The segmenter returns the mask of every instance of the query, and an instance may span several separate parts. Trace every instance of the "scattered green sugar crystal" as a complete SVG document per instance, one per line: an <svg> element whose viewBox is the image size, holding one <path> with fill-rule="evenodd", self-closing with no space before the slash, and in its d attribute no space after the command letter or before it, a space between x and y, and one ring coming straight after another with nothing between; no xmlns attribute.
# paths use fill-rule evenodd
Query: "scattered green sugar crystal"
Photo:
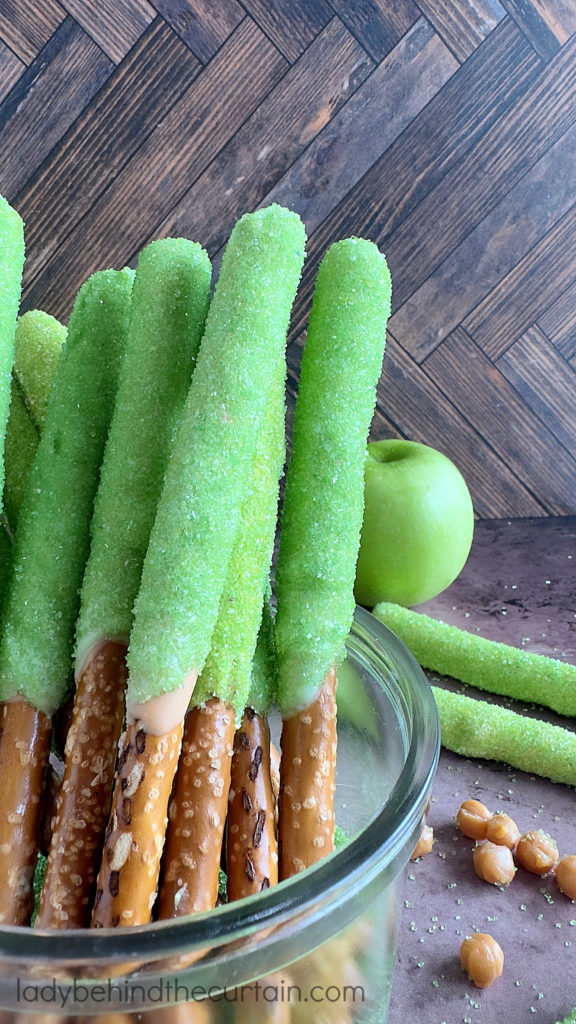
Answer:
<svg viewBox="0 0 576 1024"><path fill-rule="evenodd" d="M493 693L519 700L541 704L567 716L576 716L576 666L565 662L487 639L394 604L381 603L372 610L406 645L420 664L424 667Z"/></svg>
<svg viewBox="0 0 576 1024"><path fill-rule="evenodd" d="M103 451L115 397L118 370L127 331L133 271L101 271L90 278L79 291L71 317L67 340L58 364L45 421L21 510L15 541L11 576L4 609L3 633L0 643L0 700L19 695L50 715L62 700L70 681L71 654L79 591L89 546L89 526Z"/></svg>
<svg viewBox="0 0 576 1024"><path fill-rule="evenodd" d="M132 612L173 436L189 387L210 300L211 264L205 251L197 244L185 239L165 239L152 242L140 253L133 287L129 328L125 354L120 370L116 402L105 451L91 527L91 549L82 587L80 612L76 629L77 642L76 661L78 669L90 644L104 637L129 638L132 622Z"/></svg>
<svg viewBox="0 0 576 1024"><path fill-rule="evenodd" d="M14 364L12 378L10 412L6 430L5 461L4 509L11 531L15 530L30 471L38 444L52 382L63 343L66 336L66 328L53 317L38 310L33 310L18 318L14 341Z"/></svg>
<svg viewBox="0 0 576 1024"><path fill-rule="evenodd" d="M336 825L335 828L335 833L334 837L335 849L338 849L343 846L348 842L348 837L345 832L340 826Z"/></svg>
<svg viewBox="0 0 576 1024"><path fill-rule="evenodd" d="M13 373L22 391L25 403L33 423L40 431L44 421L52 385L58 362L67 334L66 327L55 318L41 310L32 310L23 314L18 320L15 337L15 349Z"/></svg>
<svg viewBox="0 0 576 1024"><path fill-rule="evenodd" d="M274 624L269 591L265 597L262 609L262 616L252 663L250 690L245 704L264 718L268 715L276 698L277 690L277 664L274 637Z"/></svg>
<svg viewBox="0 0 576 1024"><path fill-rule="evenodd" d="M10 206L5 198L0 195L0 495L3 491L4 481L4 441L9 412L12 368L14 359L14 338L21 291L21 285L25 251L23 222L17 212Z"/></svg>
<svg viewBox="0 0 576 1024"><path fill-rule="evenodd" d="M260 431L268 408L270 388L284 353L290 314L304 259L305 229L298 215L275 205L245 216L235 225L224 255L191 385L173 447L142 573L129 649L128 704L141 703L161 693L181 689L189 671L203 669L218 611Z"/></svg>
<svg viewBox="0 0 576 1024"><path fill-rule="evenodd" d="M277 520L279 482L285 459L285 363L282 359L282 374L278 373L262 428L257 438L257 448L251 471L249 488L244 500L216 623L211 640L211 649L194 692L193 703L198 706L213 695L233 706L238 724L241 720L251 685L253 660L262 613L264 595L269 579Z"/></svg>
<svg viewBox="0 0 576 1024"><path fill-rule="evenodd" d="M387 262L374 243L353 237L334 244L325 255L318 272L305 348L303 353L294 419L292 452L288 467L281 524L277 579L276 641L279 661L279 701L284 717L312 703L328 670L342 659L355 605L353 589L363 511L366 446L383 358L391 288Z"/></svg>
<svg viewBox="0 0 576 1024"><path fill-rule="evenodd" d="M439 714L442 746L464 756L502 761L518 769L539 775L561 783L576 785L576 733L551 724L522 715L505 708L436 687L432 687Z"/></svg>

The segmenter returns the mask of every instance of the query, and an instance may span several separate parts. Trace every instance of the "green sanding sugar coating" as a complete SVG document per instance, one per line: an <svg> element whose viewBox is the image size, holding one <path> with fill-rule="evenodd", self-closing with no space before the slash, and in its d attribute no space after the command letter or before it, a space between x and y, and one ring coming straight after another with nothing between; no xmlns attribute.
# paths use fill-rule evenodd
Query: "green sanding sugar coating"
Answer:
<svg viewBox="0 0 576 1024"><path fill-rule="evenodd" d="M21 390L16 380L12 379L10 410L6 431L4 459L5 465L4 494L3 499L5 516L12 534L15 531L31 468L39 442L39 433L28 413Z"/></svg>
<svg viewBox="0 0 576 1024"><path fill-rule="evenodd" d="M12 544L8 532L0 519L0 612L1 614L9 578L9 574L12 556Z"/></svg>
<svg viewBox="0 0 576 1024"><path fill-rule="evenodd" d="M285 457L285 372L275 382L262 428L258 435L256 454L252 467L249 488L244 500L216 623L211 641L211 649L194 692L193 703L198 706L214 695L233 706L239 724L246 705L251 684L252 664L261 619L264 594L269 581L277 519L279 484ZM283 372L286 363L282 360Z"/></svg>
<svg viewBox="0 0 576 1024"><path fill-rule="evenodd" d="M6 432L5 458L4 510L11 532L15 531L29 475L39 441L40 432L45 416L50 392L59 357L66 335L66 329L58 320L40 310L32 310L22 315L17 322L14 341L14 362L12 379L10 411Z"/></svg>
<svg viewBox="0 0 576 1024"><path fill-rule="evenodd" d="M576 666L565 662L487 639L394 604L382 603L374 607L373 614L386 624L404 643L422 666L487 691L527 702L538 703L566 716L576 716Z"/></svg>
<svg viewBox="0 0 576 1024"><path fill-rule="evenodd" d="M576 732L523 715L508 709L433 686L433 691L439 716L442 746L463 756L501 761L518 769L570 785L576 785Z"/></svg>
<svg viewBox="0 0 576 1024"><path fill-rule="evenodd" d="M102 271L92 276L80 289L71 315L67 340L58 364L43 430L20 514L0 645L0 700L19 695L49 715L62 701L70 681L71 655L79 591L89 546L89 526L102 456L116 392L118 370L127 332L133 271Z"/></svg>
<svg viewBox="0 0 576 1024"><path fill-rule="evenodd" d="M288 467L281 524L277 577L276 641L279 661L279 702L284 718L314 701L325 675L345 656L345 642L354 613L353 587L363 513L365 460L367 436L374 410L376 387L381 371L391 290L390 276L385 258L371 241L353 238L334 243L323 258L316 282L294 416L292 453Z"/></svg>
<svg viewBox="0 0 576 1024"><path fill-rule="evenodd" d="M264 601L262 609L262 616L252 663L250 690L245 704L264 718L268 715L276 699L277 691L277 664L274 635L274 620L268 593Z"/></svg>
<svg viewBox="0 0 576 1024"><path fill-rule="evenodd" d="M223 258L191 386L173 448L143 570L129 650L128 706L182 687L190 670L202 671L207 656L243 502L247 490L258 437L268 405L270 389L285 348L289 318L304 259L305 229L298 215L275 205L242 217L233 230Z"/></svg>
<svg viewBox="0 0 576 1024"><path fill-rule="evenodd" d="M91 549L82 587L80 612L77 624L76 668L80 670L88 647L103 637L128 638L132 625L132 610L140 583L142 567L157 506L170 447L189 387L210 300L211 261L199 244L183 239L165 239L152 242L140 253L134 283L125 356L120 369L117 397L103 462L91 528Z"/></svg>
<svg viewBox="0 0 576 1024"><path fill-rule="evenodd" d="M15 337L15 348L13 373L22 391L31 420L37 428L41 429L45 416L54 376L67 332L66 327L55 318L41 310L31 310L22 315L18 320Z"/></svg>
<svg viewBox="0 0 576 1024"><path fill-rule="evenodd" d="M0 195L0 495L3 491L4 477L4 441L9 412L12 368L14 359L14 338L21 291L21 285L25 251L24 242L23 223L19 215L8 203L4 197Z"/></svg>

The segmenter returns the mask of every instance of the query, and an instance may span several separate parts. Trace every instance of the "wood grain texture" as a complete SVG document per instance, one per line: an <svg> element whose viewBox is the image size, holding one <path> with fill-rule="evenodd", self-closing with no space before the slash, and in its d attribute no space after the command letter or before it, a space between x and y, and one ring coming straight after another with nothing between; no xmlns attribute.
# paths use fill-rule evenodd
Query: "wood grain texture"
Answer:
<svg viewBox="0 0 576 1024"><path fill-rule="evenodd" d="M465 7L457 0L452 0L439 4L432 0L418 0L420 8L438 33L460 61L465 61L503 18L506 13L498 0L473 0Z"/></svg>
<svg viewBox="0 0 576 1024"><path fill-rule="evenodd" d="M63 5L100 47L115 63L119 63L137 41L140 35L155 16L155 9L145 0L62 0Z"/></svg>
<svg viewBox="0 0 576 1024"><path fill-rule="evenodd" d="M576 513L574 379L576 368L576 184L576 5L567 0L240 0L39 0L0 0L0 188L25 219L27 250L22 309L38 306L66 320L79 285L94 269L131 264L146 241L165 234L191 235L213 253L216 265L234 220L243 212L276 200L299 211L308 228L308 256L288 344L288 427L297 387L300 358L317 264L331 242L350 234L369 236L387 253L393 276L393 318L371 436L403 436L439 447L455 460L466 476L479 517L541 516Z"/></svg>

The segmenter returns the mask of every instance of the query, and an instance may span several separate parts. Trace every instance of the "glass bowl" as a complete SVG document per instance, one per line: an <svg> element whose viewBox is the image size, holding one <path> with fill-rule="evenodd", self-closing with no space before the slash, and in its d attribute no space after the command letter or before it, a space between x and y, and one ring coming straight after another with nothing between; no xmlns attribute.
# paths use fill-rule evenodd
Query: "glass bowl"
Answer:
<svg viewBox="0 0 576 1024"><path fill-rule="evenodd" d="M34 929L0 927L0 1008L0 1021L22 1022L32 1020L66 1021L74 1016L124 1024L153 1021L159 1024L225 1024L237 1020L284 1024L383 1024L386 1019L396 948L404 869L419 837L438 759L439 727L433 695L420 667L399 640L367 611L358 608L347 644L347 660L339 671L336 821L349 840L313 868L254 897L189 917L131 929L46 932ZM278 742L279 722L271 721L273 737Z"/></svg>

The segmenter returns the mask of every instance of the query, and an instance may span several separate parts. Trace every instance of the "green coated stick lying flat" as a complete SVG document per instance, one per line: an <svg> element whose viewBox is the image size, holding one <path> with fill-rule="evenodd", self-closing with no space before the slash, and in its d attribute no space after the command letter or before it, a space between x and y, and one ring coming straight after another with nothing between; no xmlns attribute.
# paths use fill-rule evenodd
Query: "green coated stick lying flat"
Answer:
<svg viewBox="0 0 576 1024"><path fill-rule="evenodd" d="M4 509L11 532L15 532L19 513L44 420L50 391L59 356L66 337L66 328L52 316L40 310L32 310L19 317L16 327L14 342L14 364L12 377L10 413L6 429L5 458Z"/></svg>
<svg viewBox="0 0 576 1024"><path fill-rule="evenodd" d="M52 715L66 694L70 679L71 659L78 594L89 547L89 527L99 470L115 396L118 370L127 330L133 272L128 270L96 273L80 290L72 312L66 345L60 357L42 433L19 518L0 642L0 696L3 702L0 750L0 778L4 796L0 809L0 923L28 924L33 907L32 880L38 844L42 789L50 748ZM26 750L27 758L14 759L14 749Z"/></svg>
<svg viewBox="0 0 576 1024"><path fill-rule="evenodd" d="M191 386L173 447L143 569L128 654L127 724L113 798L112 827L107 834L92 920L95 927L144 923L150 919L166 825L166 812L181 743L183 721L197 678L207 658L249 480L258 437L268 408L270 388L284 354L290 315L304 259L305 231L299 216L276 205L242 217L234 228L225 251ZM131 792L130 821L121 818L127 786Z"/></svg>
<svg viewBox="0 0 576 1024"><path fill-rule="evenodd" d="M351 237L331 246L321 263L316 281L294 415L292 451L287 471L281 522L277 575L277 610L275 635L278 657L278 698L283 720L279 824L280 876L283 880L321 859L333 849L336 740L336 669L344 657L346 640L354 614L354 581L364 506L364 473L367 437L373 413L384 352L391 287L386 259L372 242Z"/></svg>
<svg viewBox="0 0 576 1024"><path fill-rule="evenodd" d="M71 727L67 736L64 774L37 918L36 927L82 928L89 924L94 887L112 793L115 756L124 718L125 658L132 621L132 612L174 430L187 394L209 304L211 264L202 247L185 239L165 239L153 242L140 253L133 286L126 351L120 369L116 402L106 445L91 525L91 548L83 580L76 631L76 687ZM80 837L76 822L85 822Z"/></svg>
<svg viewBox="0 0 576 1024"><path fill-rule="evenodd" d="M442 745L448 749L468 757L498 760L524 771L548 778L555 782L576 786L576 732L522 715L508 709L433 686L433 691L439 715Z"/></svg>
<svg viewBox="0 0 576 1024"><path fill-rule="evenodd" d="M4 441L9 412L11 380L11 375L14 358L14 338L21 291L21 285L25 251L23 222L18 214L8 203L4 197L0 195L0 496L3 492L4 480Z"/></svg>
<svg viewBox="0 0 576 1024"><path fill-rule="evenodd" d="M373 614L387 625L402 640L422 666L492 693L548 707L563 715L576 716L576 665L493 641L449 625L425 615L391 603L380 603L373 610Z"/></svg>

